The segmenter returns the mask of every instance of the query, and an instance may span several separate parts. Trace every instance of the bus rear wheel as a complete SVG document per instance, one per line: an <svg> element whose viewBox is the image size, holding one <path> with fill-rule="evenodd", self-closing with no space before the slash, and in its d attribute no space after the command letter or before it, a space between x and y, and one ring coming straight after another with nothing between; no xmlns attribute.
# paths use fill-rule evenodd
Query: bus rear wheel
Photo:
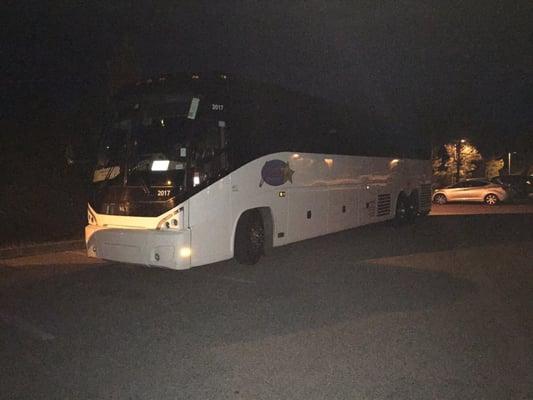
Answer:
<svg viewBox="0 0 533 400"><path fill-rule="evenodd" d="M395 216L393 221L394 225L398 226L402 226L406 224L414 222L418 211L417 203L416 203L413 195L408 197L402 192L397 199Z"/></svg>
<svg viewBox="0 0 533 400"><path fill-rule="evenodd" d="M259 212L255 210L245 211L240 218L237 227L235 237L234 254L237 261L242 264L253 265L257 263L264 251L264 228L262 218Z"/></svg>
<svg viewBox="0 0 533 400"><path fill-rule="evenodd" d="M409 224L410 223L414 223L416 219L419 214L419 196L418 191L413 191L409 197L408 202L408 215L407 215Z"/></svg>

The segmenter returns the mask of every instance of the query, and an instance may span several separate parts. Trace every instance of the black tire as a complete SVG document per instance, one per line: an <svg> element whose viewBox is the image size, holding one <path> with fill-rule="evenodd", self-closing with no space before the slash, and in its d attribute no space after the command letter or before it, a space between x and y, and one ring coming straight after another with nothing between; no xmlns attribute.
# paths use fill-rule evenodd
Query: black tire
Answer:
<svg viewBox="0 0 533 400"><path fill-rule="evenodd" d="M499 199L497 195L492 193L488 193L484 198L484 203L489 206L493 206L498 204L500 200Z"/></svg>
<svg viewBox="0 0 533 400"><path fill-rule="evenodd" d="M433 199L433 202L438 204L441 205L445 204L447 203L447 199L445 195L441 193L439 193L435 195Z"/></svg>
<svg viewBox="0 0 533 400"><path fill-rule="evenodd" d="M419 196L417 191L413 191L409 197L408 200L408 209L407 222L410 223L414 223L416 219L419 214Z"/></svg>
<svg viewBox="0 0 533 400"><path fill-rule="evenodd" d="M237 225L235 237L234 252L235 259L241 264L252 265L256 264L264 252L264 228L262 219L260 213L254 210L250 210L242 214Z"/></svg>
<svg viewBox="0 0 533 400"><path fill-rule="evenodd" d="M409 222L410 216L410 207L408 198L404 194L400 194L397 200L395 216L393 221L395 226L402 226Z"/></svg>

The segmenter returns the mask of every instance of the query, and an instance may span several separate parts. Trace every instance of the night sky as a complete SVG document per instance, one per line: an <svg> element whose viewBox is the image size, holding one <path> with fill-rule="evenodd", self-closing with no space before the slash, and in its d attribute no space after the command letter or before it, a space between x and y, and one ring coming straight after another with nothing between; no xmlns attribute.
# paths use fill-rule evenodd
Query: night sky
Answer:
<svg viewBox="0 0 533 400"><path fill-rule="evenodd" d="M220 70L278 84L322 97L372 110L398 128L431 135L439 140L467 136L481 146L511 146L516 137L532 134L533 40L533 3L529 1L347 1L285 1L170 1L148 2L94 1L84 5L69 1L41 2L13 2L5 13L3 58L4 116L11 117L28 105L28 99L45 98L45 103L57 112L74 110L83 100L108 84L110 61L122 44L130 42L140 74L144 76L183 70Z"/></svg>

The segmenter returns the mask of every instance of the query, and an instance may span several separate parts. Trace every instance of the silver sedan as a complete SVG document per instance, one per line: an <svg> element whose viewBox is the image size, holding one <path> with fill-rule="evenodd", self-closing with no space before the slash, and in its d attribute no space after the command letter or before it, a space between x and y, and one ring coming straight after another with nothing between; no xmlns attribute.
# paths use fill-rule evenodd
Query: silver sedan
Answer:
<svg viewBox="0 0 533 400"><path fill-rule="evenodd" d="M444 204L453 201L462 201L483 202L488 205L494 205L508 198L508 194L503 186L479 179L468 179L442 189L437 189L433 195L433 201L438 204Z"/></svg>

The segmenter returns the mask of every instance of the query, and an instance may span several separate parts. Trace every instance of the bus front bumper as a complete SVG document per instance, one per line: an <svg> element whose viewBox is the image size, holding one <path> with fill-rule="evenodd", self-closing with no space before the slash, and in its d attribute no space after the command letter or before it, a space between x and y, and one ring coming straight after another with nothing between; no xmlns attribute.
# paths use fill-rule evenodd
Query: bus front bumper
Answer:
<svg viewBox="0 0 533 400"><path fill-rule="evenodd" d="M105 227L93 225L87 225L85 229L85 239L88 256L114 261L175 269L187 269L191 267L191 237L190 230L186 229L178 231L162 230L136 229Z"/></svg>

